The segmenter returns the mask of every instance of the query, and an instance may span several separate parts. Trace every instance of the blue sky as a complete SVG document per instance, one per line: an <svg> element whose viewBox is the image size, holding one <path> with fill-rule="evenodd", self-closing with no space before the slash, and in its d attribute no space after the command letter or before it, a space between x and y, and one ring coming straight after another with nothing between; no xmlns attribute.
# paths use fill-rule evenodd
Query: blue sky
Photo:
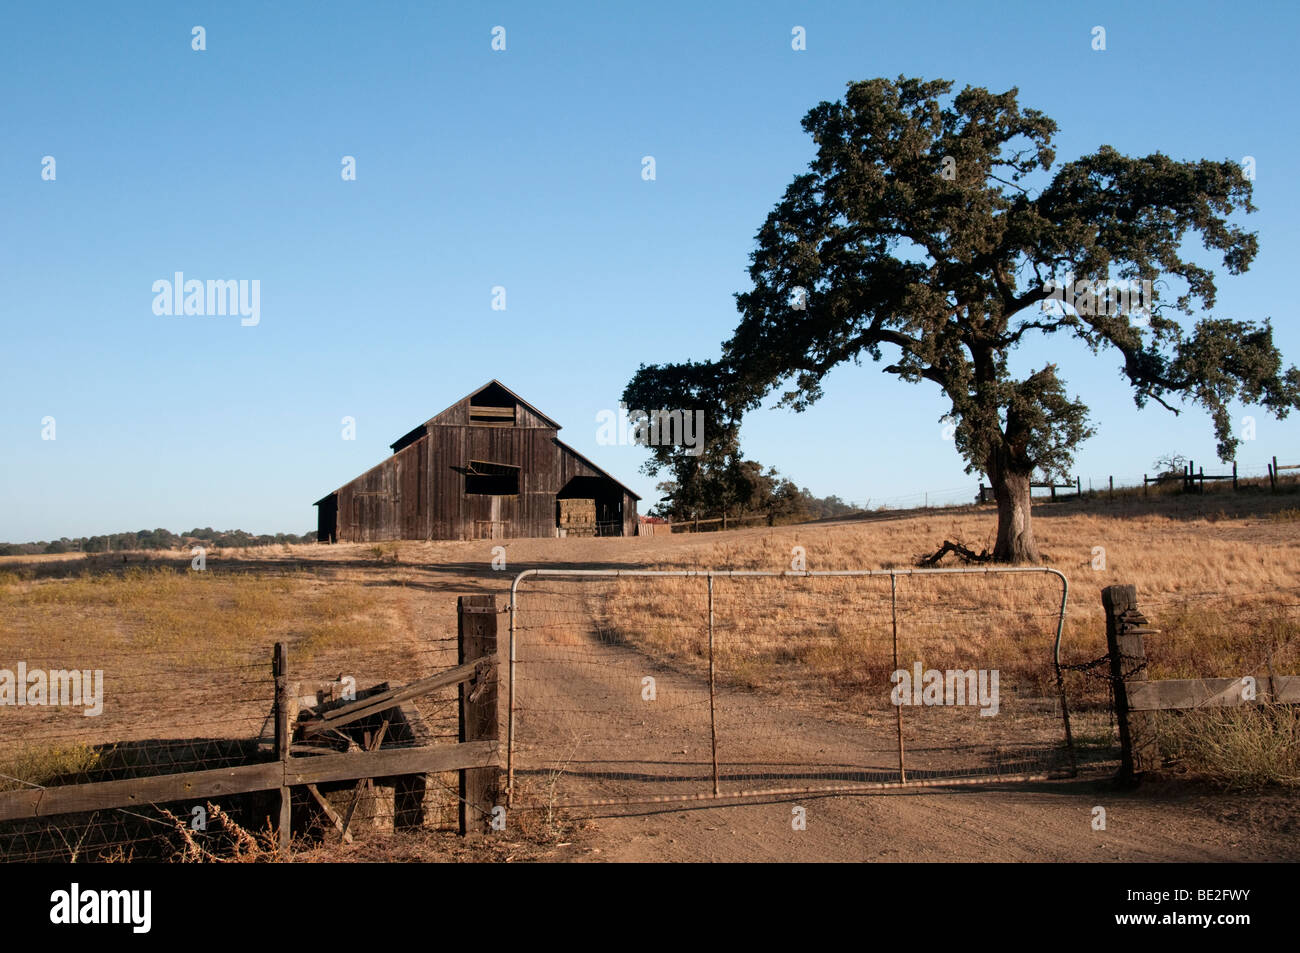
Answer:
<svg viewBox="0 0 1300 953"><path fill-rule="evenodd" d="M1292 46L1300 21L1294 5L1150 4L850 4L107 4L7 5L0 15L0 319L3 323L0 540L29 540L163 526L301 532L315 526L314 500L381 460L397 437L488 379L497 377L563 425L560 437L651 499L655 481L638 473L644 449L596 445L596 413L614 406L638 364L713 357L738 320L732 295L746 288L748 255L762 219L813 153L798 121L819 100L840 98L848 81L905 74L1020 92L1021 101L1058 121L1057 157L1067 161L1107 143L1130 155L1161 151L1180 159L1256 157L1259 257L1244 277L1220 276L1216 316L1272 320L1287 362L1300 361L1300 331L1291 312L1300 208L1300 135L1289 111L1297 91ZM937 421L948 406L935 387L903 384L868 364L836 369L812 411L758 410L744 424L744 450L818 493L876 503L973 497L974 484ZM1159 453L1178 451L1217 471L1211 427L1203 412L1136 411L1113 355L1096 360L1081 346L1056 340L1024 350L1020 367L1056 360L1071 390L1090 404L1098 431L1076 458L1083 480L1138 479ZM260 323L244 328L237 317L155 316L152 283L179 271L191 278L260 280ZM1300 463L1300 415L1281 422L1256 412L1257 437L1238 452L1248 471L1273 456ZM356 157L356 181L341 179L342 156ZM641 179L642 156L655 156L657 180ZM491 29L506 27L506 51L491 50ZM191 49L192 26L206 28L206 51ZM791 50L793 26L806 28L807 50ZM1106 27L1106 51L1091 49L1093 26ZM491 310L493 286L506 288L506 311ZM356 418L356 440L341 440L343 416ZM56 180L41 179L45 155L56 159ZM56 440L41 440L44 417L55 418Z"/></svg>

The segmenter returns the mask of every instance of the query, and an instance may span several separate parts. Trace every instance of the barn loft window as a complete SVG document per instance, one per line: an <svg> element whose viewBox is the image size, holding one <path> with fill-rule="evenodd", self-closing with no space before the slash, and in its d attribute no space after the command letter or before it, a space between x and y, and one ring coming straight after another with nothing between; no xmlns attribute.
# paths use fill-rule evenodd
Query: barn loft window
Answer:
<svg viewBox="0 0 1300 953"><path fill-rule="evenodd" d="M470 461L466 474L466 495L518 495L520 467L482 461Z"/></svg>
<svg viewBox="0 0 1300 953"><path fill-rule="evenodd" d="M470 400L469 413L470 423L479 425L513 427L516 422L516 403L514 398L499 385L492 384L473 395Z"/></svg>

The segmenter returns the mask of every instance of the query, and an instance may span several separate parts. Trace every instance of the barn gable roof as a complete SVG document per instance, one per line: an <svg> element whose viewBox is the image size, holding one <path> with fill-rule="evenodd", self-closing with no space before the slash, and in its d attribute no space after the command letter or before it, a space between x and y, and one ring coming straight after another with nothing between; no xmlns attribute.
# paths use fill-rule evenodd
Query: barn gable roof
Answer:
<svg viewBox="0 0 1300 953"><path fill-rule="evenodd" d="M430 426L443 426L439 421L487 389L495 387L506 394L538 419L558 431L562 426L496 379L492 379L464 396L404 435L390 445L390 449L396 453L427 435ZM635 500L643 499L639 495L572 447L556 438L555 443L564 451L572 455L595 473L609 480ZM329 501L339 490L335 490L318 500L314 505L319 506ZM388 461L381 461L365 473L384 465Z"/></svg>
<svg viewBox="0 0 1300 953"><path fill-rule="evenodd" d="M562 427L559 423L550 418L496 379L492 379L480 387L475 389L396 440L390 447L393 452L397 452L424 436L430 426L440 426L447 422L442 419L450 415L460 407L489 388L497 388L546 425L558 431ZM463 425L463 421L454 421L451 425Z"/></svg>
<svg viewBox="0 0 1300 953"><path fill-rule="evenodd" d="M426 426L439 424L441 418L450 413L462 404L471 400L489 388L496 387L549 426L557 430L561 429L561 425L543 413L537 408L507 387L498 380L492 379L452 404L427 421Z"/></svg>

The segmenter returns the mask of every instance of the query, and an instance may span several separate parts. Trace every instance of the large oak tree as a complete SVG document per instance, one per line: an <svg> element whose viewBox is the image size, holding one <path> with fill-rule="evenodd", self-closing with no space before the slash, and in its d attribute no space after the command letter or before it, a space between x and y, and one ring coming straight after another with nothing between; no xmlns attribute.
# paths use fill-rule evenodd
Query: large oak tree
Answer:
<svg viewBox="0 0 1300 953"><path fill-rule="evenodd" d="M1209 317L1216 291L1213 272L1184 255L1193 236L1233 275L1246 271L1257 252L1257 237L1229 220L1235 212L1252 212L1252 184L1235 161L1177 161L1158 152L1130 158L1109 147L1058 166L1052 144L1057 124L1040 112L1018 106L1016 89L999 94L971 86L952 96L952 82L902 78L851 83L843 100L817 104L802 121L818 148L807 172L796 176L761 227L751 259L752 290L736 295L742 320L717 361L641 367L624 394L636 406L705 407L711 434L733 444L740 418L776 389L782 405L801 412L822 396L821 381L833 367L868 356L905 382L932 382L949 398L957 448L972 471L987 475L998 505L995 558L1001 561L1038 561L1029 505L1033 471L1064 475L1080 442L1092 434L1085 405L1068 394L1052 363L1018 378L1009 368L1010 354L1030 335L1069 334L1097 353L1112 351L1139 407L1151 400L1178 414L1170 400L1201 405L1212 418L1221 459L1236 455L1230 401L1261 405L1280 418L1300 403L1300 371L1283 368L1269 324ZM1109 298L1043 306L1068 274L1089 282L1151 282L1155 301ZM668 465L677 451L659 446L650 466ZM878 440L888 441L888 417L880 414Z"/></svg>

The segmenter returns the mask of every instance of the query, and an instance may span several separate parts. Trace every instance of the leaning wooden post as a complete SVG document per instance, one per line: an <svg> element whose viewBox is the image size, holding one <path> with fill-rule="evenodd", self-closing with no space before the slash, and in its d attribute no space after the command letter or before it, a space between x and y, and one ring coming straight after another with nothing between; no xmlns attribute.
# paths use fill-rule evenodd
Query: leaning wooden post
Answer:
<svg viewBox="0 0 1300 953"><path fill-rule="evenodd" d="M1272 493L1277 491L1277 476L1278 472L1277 467L1277 460L1276 456L1272 456L1272 462L1269 468L1270 485Z"/></svg>
<svg viewBox="0 0 1300 953"><path fill-rule="evenodd" d="M1233 460L1233 471L1232 475L1233 479L1233 489L1235 493L1238 488L1238 472L1237 461Z"/></svg>
<svg viewBox="0 0 1300 953"><path fill-rule="evenodd" d="M1160 763L1158 748L1155 743L1151 712L1134 712L1130 709L1127 682L1146 680L1146 658L1143 636L1157 631L1146 625L1147 621L1137 607L1136 588L1133 584L1104 587L1102 597L1106 620L1106 631L1115 709L1121 743L1121 767L1117 780L1127 784L1135 783L1145 771L1158 768Z"/></svg>
<svg viewBox="0 0 1300 953"><path fill-rule="evenodd" d="M459 739L461 743L480 741L497 741L499 737L497 658L497 609L495 595L473 595L458 597L458 664L464 664L484 657L490 661L473 680L461 685L459 691ZM460 835L489 831L498 796L499 767L460 769L458 826Z"/></svg>
<svg viewBox="0 0 1300 953"><path fill-rule="evenodd" d="M275 754L283 769L283 777L287 780L291 747L289 718L290 704L287 664L287 646L282 642L275 645L273 657L273 672L275 688ZM291 842L291 789L283 782L279 790L278 838L280 855L284 859L288 858Z"/></svg>

